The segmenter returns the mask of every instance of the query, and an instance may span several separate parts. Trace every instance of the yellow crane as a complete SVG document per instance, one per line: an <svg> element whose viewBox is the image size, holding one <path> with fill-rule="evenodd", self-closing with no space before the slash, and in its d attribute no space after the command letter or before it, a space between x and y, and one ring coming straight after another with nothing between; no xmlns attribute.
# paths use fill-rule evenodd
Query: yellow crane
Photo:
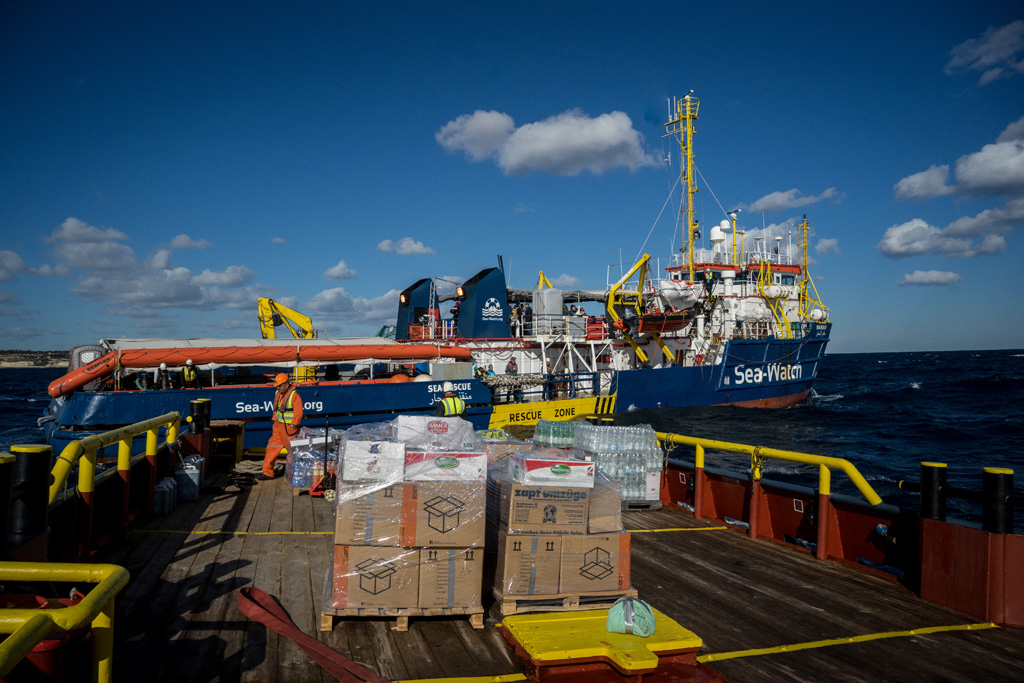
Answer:
<svg viewBox="0 0 1024 683"><path fill-rule="evenodd" d="M258 315L263 339L277 339L276 327L283 325L287 328L294 338L317 338L316 331L312 329L312 323L310 318L269 298L259 297L258 302Z"/></svg>
<svg viewBox="0 0 1024 683"><path fill-rule="evenodd" d="M318 330L313 330L311 318L269 298L259 297L258 302L258 315L263 339L277 339L276 327L284 325L295 339L318 338ZM316 367L295 367L292 372L293 380L297 382L312 381L316 380Z"/></svg>

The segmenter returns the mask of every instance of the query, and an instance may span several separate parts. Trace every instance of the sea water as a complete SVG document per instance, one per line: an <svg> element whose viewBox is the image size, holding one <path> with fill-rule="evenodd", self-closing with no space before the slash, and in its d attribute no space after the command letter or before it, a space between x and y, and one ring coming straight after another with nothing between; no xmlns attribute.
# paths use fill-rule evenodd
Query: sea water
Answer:
<svg viewBox="0 0 1024 683"><path fill-rule="evenodd" d="M860 354L829 354L822 360L811 397L796 406L776 410L727 407L643 410L621 416L617 424L649 425L660 431L843 458L851 461L887 503L916 506L916 497L897 488L900 480L918 481L921 461L946 462L949 485L980 490L983 467L1013 468L1016 494L1024 496L1024 350L923 352ZM64 372L59 369L0 369L0 451L13 444L42 443L43 436L36 423L49 401L45 387ZM813 467L768 460L763 476L814 487L818 475ZM708 453L706 465L742 472L749 471L749 458L735 454ZM981 520L980 504L949 498L949 515L973 521ZM832 478L833 492L860 495L840 472ZM671 456L692 462L694 449L680 446ZM1024 510L1017 509L1017 531L1024 530Z"/></svg>

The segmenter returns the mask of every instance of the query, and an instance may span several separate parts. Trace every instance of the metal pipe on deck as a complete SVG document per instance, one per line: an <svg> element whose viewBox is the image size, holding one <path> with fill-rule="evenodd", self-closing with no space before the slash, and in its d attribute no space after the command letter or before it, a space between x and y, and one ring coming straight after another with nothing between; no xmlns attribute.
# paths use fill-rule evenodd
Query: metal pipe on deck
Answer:
<svg viewBox="0 0 1024 683"><path fill-rule="evenodd" d="M983 530L997 534L1008 534L1013 533L1013 470L1001 468L983 468Z"/></svg>
<svg viewBox="0 0 1024 683"><path fill-rule="evenodd" d="M924 519L929 519L941 521L946 521L947 495L946 485L947 467L946 463L930 462L921 462L921 494L920 517Z"/></svg>

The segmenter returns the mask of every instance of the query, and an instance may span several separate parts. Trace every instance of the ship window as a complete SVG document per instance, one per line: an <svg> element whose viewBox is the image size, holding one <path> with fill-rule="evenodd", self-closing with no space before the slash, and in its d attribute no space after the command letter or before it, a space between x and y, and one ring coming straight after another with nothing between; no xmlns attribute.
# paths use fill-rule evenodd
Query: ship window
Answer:
<svg viewBox="0 0 1024 683"><path fill-rule="evenodd" d="M795 284L795 276L791 275L783 275L782 278L782 284L787 285L791 285Z"/></svg>
<svg viewBox="0 0 1024 683"><path fill-rule="evenodd" d="M681 273L677 272L673 272L671 275L671 279L674 281L681 281Z"/></svg>

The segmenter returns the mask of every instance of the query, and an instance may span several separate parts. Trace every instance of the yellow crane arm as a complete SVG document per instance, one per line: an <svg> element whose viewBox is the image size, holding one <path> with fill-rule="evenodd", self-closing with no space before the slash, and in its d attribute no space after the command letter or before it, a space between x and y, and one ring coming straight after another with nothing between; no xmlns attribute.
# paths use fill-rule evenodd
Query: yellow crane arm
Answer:
<svg viewBox="0 0 1024 683"><path fill-rule="evenodd" d="M276 339L276 326L283 325L287 328L294 338L314 338L316 334L312 328L312 322L310 318L290 308L268 298L260 297L258 301L258 314L263 339Z"/></svg>

